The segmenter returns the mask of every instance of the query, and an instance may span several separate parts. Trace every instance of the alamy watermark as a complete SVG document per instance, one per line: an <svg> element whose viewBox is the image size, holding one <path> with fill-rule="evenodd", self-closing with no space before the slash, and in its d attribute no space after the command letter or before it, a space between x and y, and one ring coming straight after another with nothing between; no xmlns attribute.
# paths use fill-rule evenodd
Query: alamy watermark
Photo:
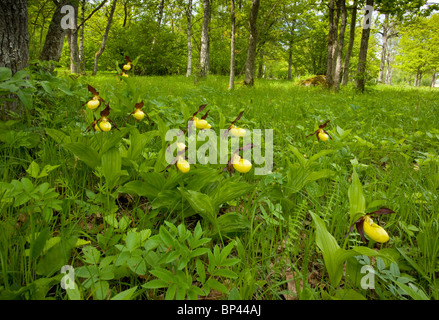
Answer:
<svg viewBox="0 0 439 320"><path fill-rule="evenodd" d="M230 154L234 154L241 148L243 158L248 160L252 159L252 163L256 165L264 165L261 167L255 167L254 175L266 175L272 172L273 166L273 129L265 129L263 133L261 129L246 130L246 134L242 137L234 137L229 134L229 130L225 129L220 129L220 136L218 137L215 131L210 129L206 129L198 131L195 130L188 130L187 141L187 159L190 164L227 164L231 158ZM165 137L165 141L172 142L167 149L165 157L168 164L172 164L176 162L179 145L186 144L186 138L183 131L179 129L172 129L167 131ZM242 148L247 145L252 145L252 148ZM188 127L191 128L191 120ZM261 151L264 144L264 152ZM229 135L232 138L228 139Z"/></svg>

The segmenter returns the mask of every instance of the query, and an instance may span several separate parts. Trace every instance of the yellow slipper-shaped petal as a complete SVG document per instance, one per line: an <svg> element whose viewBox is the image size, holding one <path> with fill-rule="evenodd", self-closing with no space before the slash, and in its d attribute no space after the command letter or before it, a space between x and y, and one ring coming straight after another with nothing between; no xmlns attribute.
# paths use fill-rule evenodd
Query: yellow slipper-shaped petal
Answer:
<svg viewBox="0 0 439 320"><path fill-rule="evenodd" d="M366 216L363 223L363 229L367 236L371 239L377 242L384 243L388 241L389 241L389 236L385 230L380 226L374 223L372 219L370 217Z"/></svg>
<svg viewBox="0 0 439 320"><path fill-rule="evenodd" d="M100 101L97 99L93 99L87 102L87 107L92 110L96 109L100 105Z"/></svg>
<svg viewBox="0 0 439 320"><path fill-rule="evenodd" d="M177 166L180 171L184 173L186 173L190 171L190 164L185 159L181 158L177 161Z"/></svg>
<svg viewBox="0 0 439 320"><path fill-rule="evenodd" d="M99 124L100 129L105 132L107 132L111 130L111 126L112 127L110 122L106 120L102 120Z"/></svg>
<svg viewBox="0 0 439 320"><path fill-rule="evenodd" d="M133 113L134 118L138 120L142 120L144 118L145 114L142 110L139 109L137 110Z"/></svg>
<svg viewBox="0 0 439 320"><path fill-rule="evenodd" d="M234 169L242 173L246 173L250 171L252 167L252 163L246 159L242 159L241 157L238 161L232 161Z"/></svg>
<svg viewBox="0 0 439 320"><path fill-rule="evenodd" d="M318 134L319 139L325 142L326 141L329 139L329 135L322 131L321 130Z"/></svg>

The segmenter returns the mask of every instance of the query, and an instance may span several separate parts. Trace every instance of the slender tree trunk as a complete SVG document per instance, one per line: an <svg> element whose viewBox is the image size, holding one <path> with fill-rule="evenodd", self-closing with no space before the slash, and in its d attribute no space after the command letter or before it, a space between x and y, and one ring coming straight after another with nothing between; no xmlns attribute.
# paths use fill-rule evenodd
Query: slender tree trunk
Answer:
<svg viewBox="0 0 439 320"><path fill-rule="evenodd" d="M261 48L259 55L259 62L258 69L257 78L263 78L265 76L264 71L264 53L262 49Z"/></svg>
<svg viewBox="0 0 439 320"><path fill-rule="evenodd" d="M122 27L125 28L127 26L128 12L128 1L130 0L125 0L123 4L124 6L124 18Z"/></svg>
<svg viewBox="0 0 439 320"><path fill-rule="evenodd" d="M346 5L345 0L339 0L339 4L341 11L341 26L339 35L337 52L336 59L336 64L334 78L334 87L335 91L338 91L340 87L342 67L342 58L344 42L345 30L346 30L347 18Z"/></svg>
<svg viewBox="0 0 439 320"><path fill-rule="evenodd" d="M5 67L11 69L13 75L27 66L29 55L29 40L28 21L27 0L2 0L0 11L0 67ZM2 120L6 120L8 111L10 111L21 114L23 110L19 110L20 104L14 99L16 101L6 102L0 106L0 115Z"/></svg>
<svg viewBox="0 0 439 320"><path fill-rule="evenodd" d="M357 0L355 0L353 6L352 10L352 14L350 28L350 37L348 46L345 58L343 72L342 85L347 85L349 78L349 73L350 59L352 52L354 44L355 39L356 17L357 19Z"/></svg>
<svg viewBox="0 0 439 320"><path fill-rule="evenodd" d="M359 60L357 70L357 76L356 87L360 92L364 92L365 88L366 78L366 69L367 59L368 47L370 35L370 25L369 23L369 27L364 27L363 25L363 29L360 47ZM367 0L365 4L372 8L374 4L374 0ZM369 13L370 19L370 23L372 22L372 16L370 12L365 12L365 19Z"/></svg>
<svg viewBox="0 0 439 320"><path fill-rule="evenodd" d="M192 43L191 39L192 35L192 0L189 0L186 13L187 19L187 41L188 57L187 68L186 77L190 77L192 72Z"/></svg>
<svg viewBox="0 0 439 320"><path fill-rule="evenodd" d="M85 5L86 1L82 0L81 3L81 25L82 25L80 33L79 53L80 67L80 72L85 75L85 68L84 49L84 36L85 22L84 24L85 16Z"/></svg>
<svg viewBox="0 0 439 320"><path fill-rule="evenodd" d="M228 89L232 90L234 89L235 71L235 0L231 0L231 46L230 67L230 71L229 84Z"/></svg>
<svg viewBox="0 0 439 320"><path fill-rule="evenodd" d="M94 65L93 75L97 75L98 60L100 56L101 56L105 49L107 39L111 26L114 12L116 7L117 1L118 0L113 0L112 8L111 9L110 16L109 16L105 32L103 38L101 46L98 52L95 54Z"/></svg>
<svg viewBox="0 0 439 320"><path fill-rule="evenodd" d="M258 38L257 29L257 24L256 26L260 2L260 0L253 0L250 13L249 24L250 33L248 49L247 58L245 68L245 74L244 85L254 86L254 82L255 64L256 56L257 36Z"/></svg>
<svg viewBox="0 0 439 320"><path fill-rule="evenodd" d="M80 73L80 61L79 57L78 36L77 18L78 14L78 2L73 0L69 0L67 4L71 5L74 10L73 20L74 19L73 25L76 27L73 29L68 29L67 33L67 37L70 50L70 70L72 74Z"/></svg>
<svg viewBox="0 0 439 320"><path fill-rule="evenodd" d="M340 4L341 0L337 0L336 3L336 7L334 21L334 42L332 46L332 71L333 81L335 81L336 61L337 61L338 53L338 45L339 41L338 36L339 22L340 20L341 8Z"/></svg>
<svg viewBox="0 0 439 320"><path fill-rule="evenodd" d="M288 80L291 80L292 78L292 74L293 50L293 46L295 38L295 31L296 19L293 19L291 29L290 39L289 44L288 53L289 57L288 60Z"/></svg>
<svg viewBox="0 0 439 320"><path fill-rule="evenodd" d="M436 79L436 69L435 67L432 77L431 84L431 88L434 88L435 87Z"/></svg>
<svg viewBox="0 0 439 320"><path fill-rule="evenodd" d="M336 28L334 18L335 4L335 0L330 0L329 7L328 17L329 22L328 41L328 49L327 66L326 79L326 83L329 88L332 88L334 80L333 79L333 50L336 37Z"/></svg>
<svg viewBox="0 0 439 320"><path fill-rule="evenodd" d="M386 13L383 27L382 38L382 47L380 65L379 76L378 81L379 83L383 83L384 79L384 73L385 65L387 54L387 44L388 38L389 32L388 34L389 20L389 14Z"/></svg>
<svg viewBox="0 0 439 320"><path fill-rule="evenodd" d="M59 61L62 51L63 47L64 39L66 35L66 31L61 26L61 21L63 17L63 14L61 14L61 8L68 3L66 0L60 0L53 15L52 19L50 23L43 48L39 56L39 60L50 61Z"/></svg>
<svg viewBox="0 0 439 320"><path fill-rule="evenodd" d="M208 0L204 0L204 12L202 26L201 40L200 63L200 72L198 76L203 77L207 76L208 70L208 61L209 39L209 32L210 10L210 1Z"/></svg>

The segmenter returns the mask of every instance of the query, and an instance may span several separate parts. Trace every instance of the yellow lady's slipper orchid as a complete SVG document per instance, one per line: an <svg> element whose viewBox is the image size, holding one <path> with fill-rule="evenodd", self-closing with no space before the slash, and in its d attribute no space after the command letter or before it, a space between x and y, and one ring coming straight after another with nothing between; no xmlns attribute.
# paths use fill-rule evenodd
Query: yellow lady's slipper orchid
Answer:
<svg viewBox="0 0 439 320"><path fill-rule="evenodd" d="M127 74L124 72L122 72L121 76L125 77L129 77L128 74Z"/></svg>
<svg viewBox="0 0 439 320"><path fill-rule="evenodd" d="M193 121L196 127L196 128L201 129L207 129L209 127L209 123L204 119L198 119L197 117L193 117L193 118L192 122Z"/></svg>
<svg viewBox="0 0 439 320"><path fill-rule="evenodd" d="M106 119L104 117L104 120L103 118L99 124L100 129L105 132L106 132L110 131L112 126L110 122Z"/></svg>
<svg viewBox="0 0 439 320"><path fill-rule="evenodd" d="M242 173L246 173L250 171L252 167L252 163L249 160L241 158L238 156L233 158L232 159L232 163L235 170Z"/></svg>
<svg viewBox="0 0 439 320"><path fill-rule="evenodd" d="M142 120L144 118L145 114L142 110L138 109L136 109L136 110L133 114L134 118L138 120Z"/></svg>
<svg viewBox="0 0 439 320"><path fill-rule="evenodd" d="M324 132L325 131L320 131L318 134L319 139L325 142L326 141L329 139L329 135Z"/></svg>
<svg viewBox="0 0 439 320"><path fill-rule="evenodd" d="M373 222L371 218L372 215L380 216L381 215L386 215L396 213L392 210L387 208L381 208L371 213L367 213L361 217L350 226L349 233L353 230L354 226L355 226L363 241L363 242L367 242L364 233L371 239L377 242L384 243L389 241L389 236L385 230L381 227Z"/></svg>
<svg viewBox="0 0 439 320"><path fill-rule="evenodd" d="M179 159L177 161L177 167L181 172L186 173L190 171L190 165L183 157L179 157Z"/></svg>
<svg viewBox="0 0 439 320"><path fill-rule="evenodd" d="M330 121L329 120L324 123L324 124L319 126L319 129L318 129L313 133L307 136L308 137L313 136L311 135L316 135L318 141L322 140L323 141L327 141L328 139L332 139L328 132L326 132L324 128L325 128Z"/></svg>
<svg viewBox="0 0 439 320"><path fill-rule="evenodd" d="M95 131L97 131L101 132L102 131L97 123L96 125L95 123L94 127Z"/></svg>
<svg viewBox="0 0 439 320"><path fill-rule="evenodd" d="M177 149L180 151L185 150L186 146L184 143L178 142L177 145Z"/></svg>
<svg viewBox="0 0 439 320"><path fill-rule="evenodd" d="M132 66L130 63L128 63L124 65L123 68L126 72L127 71L131 70Z"/></svg>
<svg viewBox="0 0 439 320"><path fill-rule="evenodd" d="M234 124L230 130L230 132L233 136L238 137L242 137L246 135L246 131L245 129L236 127L235 128Z"/></svg>
<svg viewBox="0 0 439 320"><path fill-rule="evenodd" d="M363 229L366 235L371 239L377 242L384 243L388 241L389 241L389 236L385 230L380 226L374 223L372 219L368 216L367 215L364 219L363 225Z"/></svg>
<svg viewBox="0 0 439 320"><path fill-rule="evenodd" d="M87 107L92 110L96 109L100 105L100 101L98 96L94 96L93 99L87 102Z"/></svg>

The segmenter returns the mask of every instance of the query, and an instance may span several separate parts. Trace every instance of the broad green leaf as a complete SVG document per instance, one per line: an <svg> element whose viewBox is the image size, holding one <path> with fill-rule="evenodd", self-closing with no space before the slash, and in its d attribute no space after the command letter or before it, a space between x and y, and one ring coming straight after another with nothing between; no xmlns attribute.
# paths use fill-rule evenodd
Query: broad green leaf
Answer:
<svg viewBox="0 0 439 320"><path fill-rule="evenodd" d="M195 191L189 190L179 187L178 189L182 195L188 202L196 213L197 213L202 217L210 222L215 225L216 221L216 214L215 214L211 198L205 194Z"/></svg>
<svg viewBox="0 0 439 320"><path fill-rule="evenodd" d="M152 289L165 288L169 286L169 283L166 281L158 279L154 279L142 285L143 288L148 289Z"/></svg>
<svg viewBox="0 0 439 320"><path fill-rule="evenodd" d="M131 288L118 293L113 298L112 296L111 300L131 300L132 297L134 293L137 289L137 286L135 286Z"/></svg>
<svg viewBox="0 0 439 320"><path fill-rule="evenodd" d="M173 273L165 269L159 268L155 268L157 269L150 270L151 275L152 274L161 280L165 281L169 283L173 283L175 281L175 277Z"/></svg>
<svg viewBox="0 0 439 320"><path fill-rule="evenodd" d="M308 160L306 159L305 158L301 152L294 146L293 145L289 145L290 152L291 151L292 151L294 155L295 155L299 162L302 168L306 168Z"/></svg>
<svg viewBox="0 0 439 320"><path fill-rule="evenodd" d="M12 77L12 73L11 69L4 67L0 67L0 81L3 81L11 78Z"/></svg>
<svg viewBox="0 0 439 320"><path fill-rule="evenodd" d="M70 143L72 142L70 136L67 135L61 131L55 129L49 128L45 128L46 134L52 138L54 141L60 145L66 143Z"/></svg>
<svg viewBox="0 0 439 320"><path fill-rule="evenodd" d="M32 161L28 168L27 170L26 168L26 172L32 176L32 178L37 178L40 172L40 166L34 161Z"/></svg>
<svg viewBox="0 0 439 320"><path fill-rule="evenodd" d="M112 190L115 186L119 178L123 175L127 174L125 171L121 170L122 162L121 156L120 152L118 148L113 147L107 150L102 156L102 171L108 185L109 190Z"/></svg>
<svg viewBox="0 0 439 320"><path fill-rule="evenodd" d="M217 280L213 278L211 278L207 280L205 286L207 286L210 288L208 289L213 289L221 292L227 294L229 294L229 291L225 285L221 283Z"/></svg>
<svg viewBox="0 0 439 320"><path fill-rule="evenodd" d="M86 144L81 142L71 142L73 143L68 143L63 146L70 151L88 166L93 169L101 165L101 158L99 154L92 148Z"/></svg>
<svg viewBox="0 0 439 320"><path fill-rule="evenodd" d="M206 279L206 274L205 269L203 263L200 259L197 258L196 261L196 267L197 273L199 277L201 283L204 283Z"/></svg>
<svg viewBox="0 0 439 320"><path fill-rule="evenodd" d="M350 186L348 190L348 195L350 207L350 224L354 223L359 217L365 213L366 207L365 198L362 190L362 186L355 168L353 170L352 181Z"/></svg>
<svg viewBox="0 0 439 320"><path fill-rule="evenodd" d="M253 190L255 187L245 182L239 182L235 181L225 180L216 190L215 194L213 195L212 204L215 211L217 211L220 205L232 200L240 197L245 195ZM215 175L218 176L217 172Z"/></svg>

